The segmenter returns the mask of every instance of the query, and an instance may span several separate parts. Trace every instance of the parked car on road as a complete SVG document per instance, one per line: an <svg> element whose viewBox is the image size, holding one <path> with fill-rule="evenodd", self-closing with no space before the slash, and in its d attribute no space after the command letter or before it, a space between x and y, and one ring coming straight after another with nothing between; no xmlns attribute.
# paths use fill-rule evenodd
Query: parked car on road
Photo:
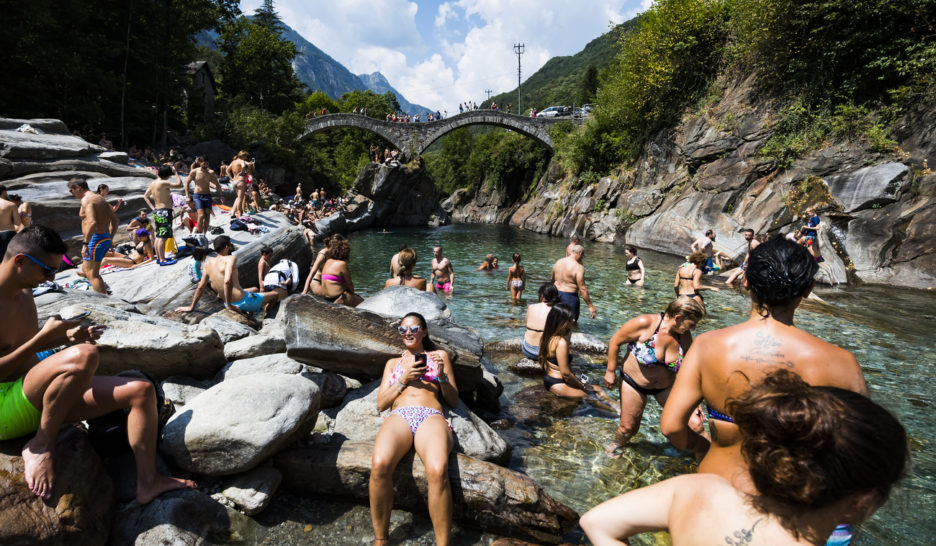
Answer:
<svg viewBox="0 0 936 546"><path fill-rule="evenodd" d="M572 109L568 106L551 106L537 113L537 117L549 117L568 116L572 115Z"/></svg>

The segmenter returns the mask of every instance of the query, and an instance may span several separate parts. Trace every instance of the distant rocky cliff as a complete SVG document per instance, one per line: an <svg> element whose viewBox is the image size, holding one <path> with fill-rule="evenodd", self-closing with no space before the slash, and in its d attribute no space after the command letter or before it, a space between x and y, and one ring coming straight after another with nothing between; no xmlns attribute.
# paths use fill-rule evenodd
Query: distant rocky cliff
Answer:
<svg viewBox="0 0 936 546"><path fill-rule="evenodd" d="M472 195L457 191L443 205L457 222L506 223L534 231L564 236L575 232L595 241L627 244L684 256L692 240L710 227L718 232L717 248L734 255L743 255L745 244L739 230L748 227L773 236L802 226L806 206L817 205L825 227L820 236L826 262L821 266L820 281L831 283L854 282L884 283L922 288L936 287L936 178L923 163L936 164L936 105L922 105L906 115L897 128L897 149L888 153L872 153L861 145L834 141L783 168L757 153L770 137L777 119L775 106L755 100L751 80L729 83L719 103L684 118L674 129L655 135L637 161L594 183L567 176L553 163L525 202L513 202L495 189Z"/></svg>

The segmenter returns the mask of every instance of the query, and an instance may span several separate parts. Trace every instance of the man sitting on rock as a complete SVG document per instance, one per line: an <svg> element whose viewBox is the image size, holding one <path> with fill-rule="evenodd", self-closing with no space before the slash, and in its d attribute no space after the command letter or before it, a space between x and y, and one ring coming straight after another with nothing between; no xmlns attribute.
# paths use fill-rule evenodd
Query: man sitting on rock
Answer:
<svg viewBox="0 0 936 546"><path fill-rule="evenodd" d="M202 277L197 287L190 307L177 307L176 312L190 312L194 309L204 290L210 284L211 288L222 297L226 309L243 313L254 313L260 311L265 304L278 302L278 294L274 292L255 292L243 290L239 282L236 259L232 252L237 249L228 236L222 235L214 239L213 246L219 256L207 259L204 263L202 270Z"/></svg>
<svg viewBox="0 0 936 546"><path fill-rule="evenodd" d="M55 231L40 225L32 225L12 238L0 265L0 306L4 311L0 316L0 441L35 434L22 449L27 487L42 499L50 499L54 490L53 459L57 436L64 423L90 419L121 409L128 409L127 430L129 443L136 459L137 479L136 500L143 505L167 490L196 487L193 482L159 475L156 466L157 422L156 394L152 383L146 380L118 377L98 377L94 375L98 362L98 350L92 343L101 336L103 326L81 325L81 319L69 320L53 315L39 330L37 309L31 291L45 280L53 280L66 250L65 244Z"/></svg>

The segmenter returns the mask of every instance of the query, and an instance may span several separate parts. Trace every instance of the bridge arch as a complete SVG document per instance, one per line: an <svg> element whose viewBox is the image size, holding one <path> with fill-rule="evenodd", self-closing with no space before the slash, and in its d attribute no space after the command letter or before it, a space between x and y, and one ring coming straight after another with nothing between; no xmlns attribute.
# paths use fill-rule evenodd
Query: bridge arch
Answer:
<svg viewBox="0 0 936 546"><path fill-rule="evenodd" d="M570 118L532 118L490 110L474 110L436 121L415 123L388 122L356 114L330 114L314 118L308 121L305 131L300 136L300 140L318 132L337 127L353 127L373 133L389 141L407 157L411 158L420 154L434 142L446 134L459 128L474 125L490 125L510 129L534 139L552 150L553 146L548 130L553 124Z"/></svg>

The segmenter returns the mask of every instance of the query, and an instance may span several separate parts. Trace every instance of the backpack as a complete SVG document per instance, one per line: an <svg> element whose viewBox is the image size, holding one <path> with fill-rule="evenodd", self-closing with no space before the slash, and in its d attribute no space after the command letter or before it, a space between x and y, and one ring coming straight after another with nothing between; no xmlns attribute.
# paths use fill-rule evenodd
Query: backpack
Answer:
<svg viewBox="0 0 936 546"><path fill-rule="evenodd" d="M93 446L100 456L105 458L117 456L130 450L127 432L127 416L130 409L120 409L98 417L87 420L88 436ZM144 372L136 370L126 370L116 374L117 376L149 380L155 387L158 419L157 430L157 440L161 435L162 429L175 412L173 402L166 398L164 392L158 382L151 376Z"/></svg>
<svg viewBox="0 0 936 546"><path fill-rule="evenodd" d="M247 231L247 226L243 222L238 219L233 219L230 224L230 229L233 231Z"/></svg>

